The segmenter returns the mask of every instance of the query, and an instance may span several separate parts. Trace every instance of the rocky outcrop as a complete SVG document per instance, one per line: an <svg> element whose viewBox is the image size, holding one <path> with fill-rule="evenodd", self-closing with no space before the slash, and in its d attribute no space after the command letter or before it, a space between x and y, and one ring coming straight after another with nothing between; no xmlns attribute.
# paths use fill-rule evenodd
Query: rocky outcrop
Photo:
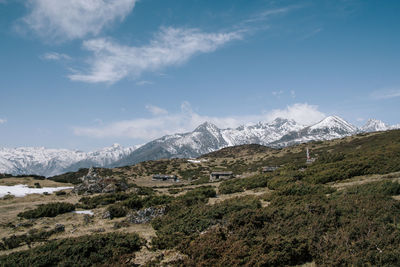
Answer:
<svg viewBox="0 0 400 267"><path fill-rule="evenodd" d="M165 211L165 207L149 207L127 215L127 220L132 223L137 224L141 224L150 222L153 219L160 216L164 215Z"/></svg>
<svg viewBox="0 0 400 267"><path fill-rule="evenodd" d="M123 181L119 181L113 178L107 177L100 177L97 173L95 169L91 167L88 172L88 174L80 178L82 180L82 184L76 185L72 191L74 193L87 195L97 193L113 193L128 190L128 185Z"/></svg>

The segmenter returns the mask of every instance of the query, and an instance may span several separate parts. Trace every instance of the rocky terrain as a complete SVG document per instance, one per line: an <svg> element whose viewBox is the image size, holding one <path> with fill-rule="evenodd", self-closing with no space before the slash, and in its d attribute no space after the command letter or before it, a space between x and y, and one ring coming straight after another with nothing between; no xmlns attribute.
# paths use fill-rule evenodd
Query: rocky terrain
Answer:
<svg viewBox="0 0 400 267"><path fill-rule="evenodd" d="M278 148L252 144L229 147L205 154L196 159L166 159L142 162L134 165L110 169L92 168L58 176L55 180L38 177L1 177L0 184L11 186L22 182L30 186L64 186L73 188L49 194L31 194L24 197L5 196L0 201L0 266L26 266L67 264L135 266L181 266L214 265L234 266L239 264L285 266L314 265L384 265L397 266L400 262L399 252L400 190L400 130L382 132L363 133L327 141L317 141ZM212 171L233 171L235 178L210 182L209 176ZM180 182L152 180L154 174L178 175ZM316 160L312 163L306 163L306 148ZM265 166L274 166L270 171L263 171ZM306 130L306 134L313 134L314 128Z"/></svg>

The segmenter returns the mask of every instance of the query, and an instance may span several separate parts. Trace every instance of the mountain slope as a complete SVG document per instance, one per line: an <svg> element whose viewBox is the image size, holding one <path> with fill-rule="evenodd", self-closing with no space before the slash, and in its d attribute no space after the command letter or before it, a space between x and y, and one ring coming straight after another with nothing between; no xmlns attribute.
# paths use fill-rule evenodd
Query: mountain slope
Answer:
<svg viewBox="0 0 400 267"><path fill-rule="evenodd" d="M23 174L34 174L50 176L92 166L99 167L115 167L135 164L139 162L164 158L192 158L227 147L248 144L256 144L273 147L282 147L315 140L328 140L347 136L362 132L384 131L390 129L400 128L399 126L389 126L378 120L369 120L364 126L359 129L338 116L330 116L315 124L308 126L301 125L292 120L278 118L271 122L261 122L251 125L246 125L235 128L221 129L208 122L201 124L192 132L169 135L160 138L141 146L124 148L118 145L114 145L97 151L85 153L85 152L62 149L28 148L6 149L0 149L0 173Z"/></svg>
<svg viewBox="0 0 400 267"><path fill-rule="evenodd" d="M131 147L125 148L115 143L113 146L105 148L101 150L86 153L86 152L63 149L47 149L43 147L24 147L12 149L8 148L0 148L0 173L8 173L16 175L23 174L34 174L46 176L51 176L66 172L79 170L79 168L92 166L101 167L108 167L121 158L130 154L138 147Z"/></svg>
<svg viewBox="0 0 400 267"><path fill-rule="evenodd" d="M330 116L316 124L304 128L299 131L294 131L289 133L285 135L279 140L274 142L270 144L274 146L282 147L294 144L312 141L319 140L329 140L343 137L355 134L359 131L355 126L349 123L343 119L337 116Z"/></svg>
<svg viewBox="0 0 400 267"><path fill-rule="evenodd" d="M369 119L365 125L360 128L362 132L372 132L381 131L385 131L391 128L390 126L379 120L373 119Z"/></svg>

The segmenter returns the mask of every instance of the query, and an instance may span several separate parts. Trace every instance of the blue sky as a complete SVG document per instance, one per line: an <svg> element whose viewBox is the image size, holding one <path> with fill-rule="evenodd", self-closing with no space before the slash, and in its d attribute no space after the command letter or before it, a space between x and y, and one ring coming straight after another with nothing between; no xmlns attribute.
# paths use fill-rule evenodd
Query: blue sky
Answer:
<svg viewBox="0 0 400 267"><path fill-rule="evenodd" d="M166 134L190 131L207 119L223 128L260 121L267 121L279 116L294 119L303 124L315 122L327 115L338 115L357 125L361 125L369 118L376 118L390 124L400 123L400 15L400 1L393 0L379 1L337 0L304 1L230 0L176 0L172 1L156 0L67 0L0 0L0 147L37 146L91 150L117 142L124 145L140 144Z"/></svg>

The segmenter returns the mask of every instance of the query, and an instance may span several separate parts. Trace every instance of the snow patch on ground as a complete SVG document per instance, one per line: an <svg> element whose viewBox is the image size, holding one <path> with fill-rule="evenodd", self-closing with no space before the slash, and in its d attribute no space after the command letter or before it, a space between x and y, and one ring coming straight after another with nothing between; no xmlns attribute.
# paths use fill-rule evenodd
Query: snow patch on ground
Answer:
<svg viewBox="0 0 400 267"><path fill-rule="evenodd" d="M17 197L23 197L29 194L41 194L45 192L50 193L52 193L58 191L67 189L71 189L73 187L52 187L34 188L30 188L26 185L18 184L19 185L9 186L0 186L0 197L4 197L5 195L9 194L13 195Z"/></svg>
<svg viewBox="0 0 400 267"><path fill-rule="evenodd" d="M83 214L94 215L93 211L89 210L83 210L79 211L72 211L72 213L81 214Z"/></svg>

